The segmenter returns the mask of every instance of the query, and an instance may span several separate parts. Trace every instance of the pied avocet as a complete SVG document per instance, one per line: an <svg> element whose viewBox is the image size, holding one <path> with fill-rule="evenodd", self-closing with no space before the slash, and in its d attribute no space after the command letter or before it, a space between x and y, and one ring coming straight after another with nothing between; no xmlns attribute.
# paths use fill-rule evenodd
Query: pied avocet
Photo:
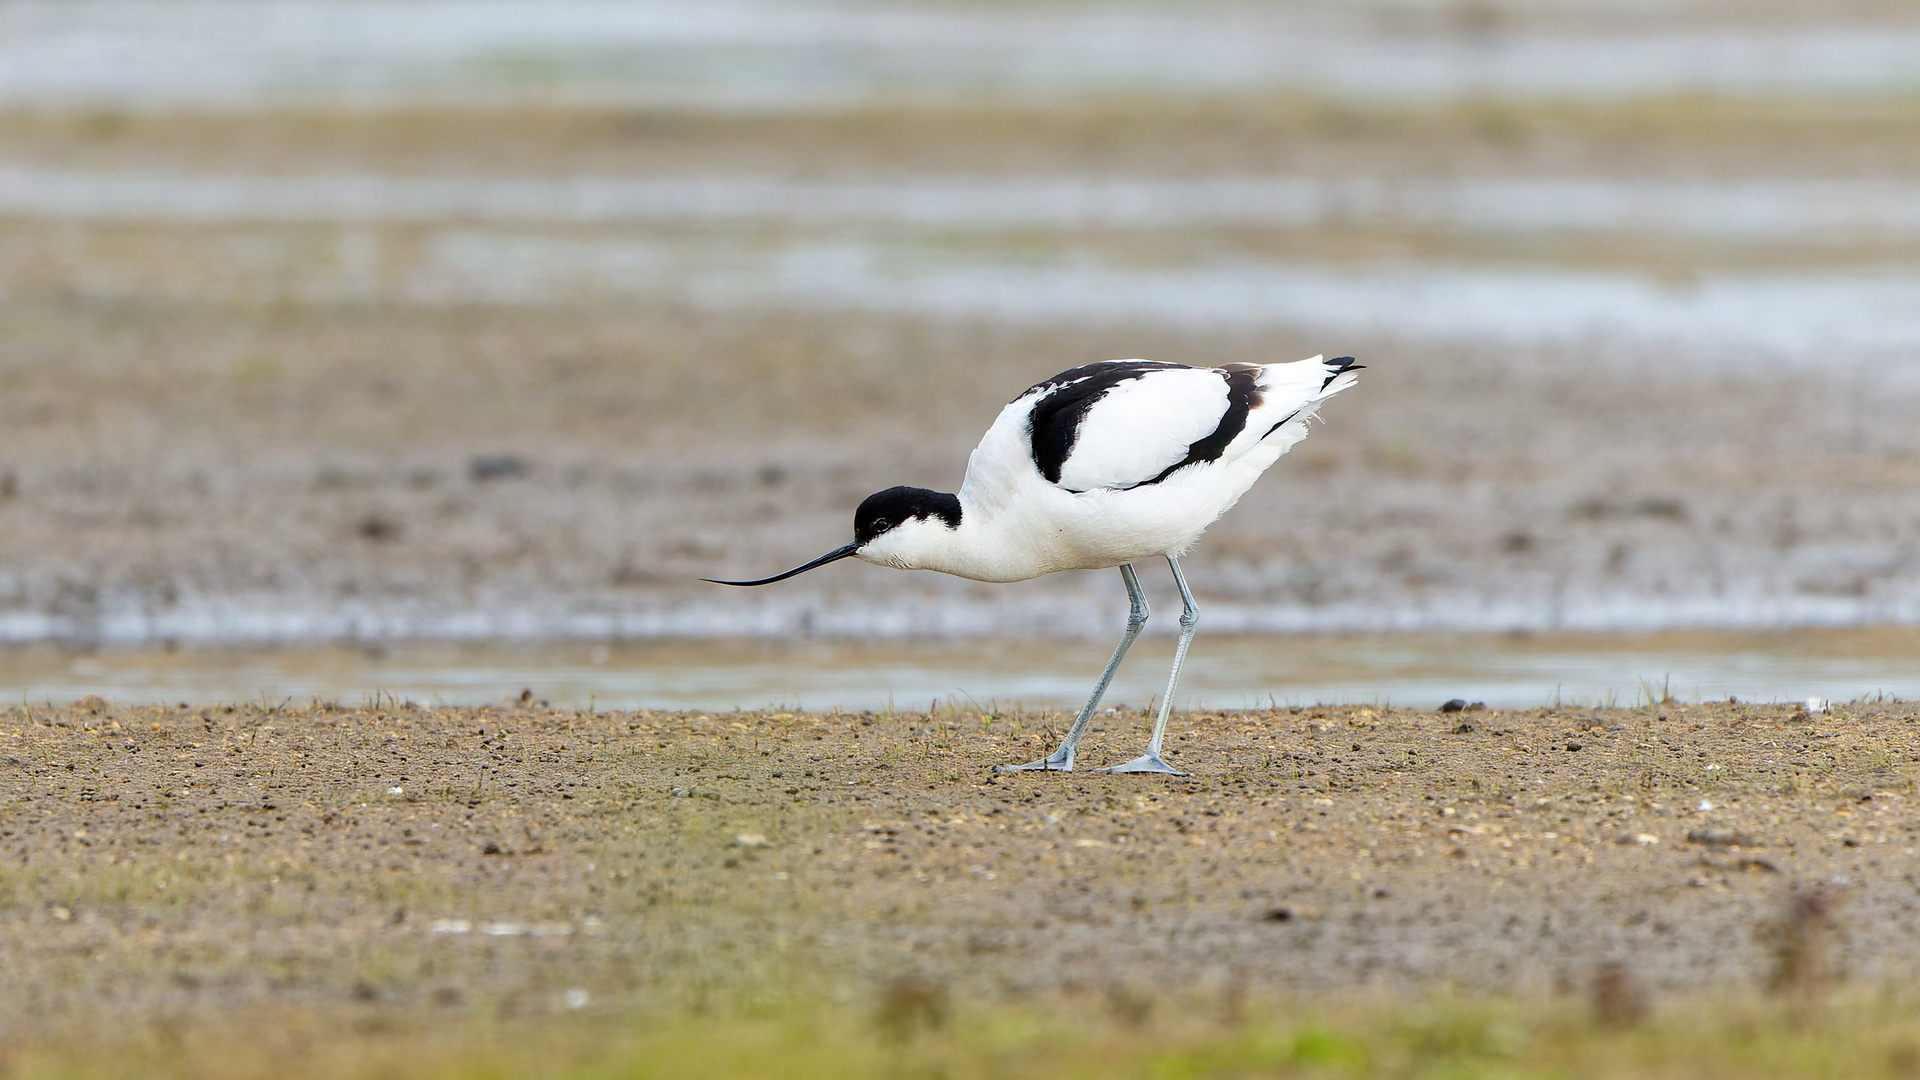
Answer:
<svg viewBox="0 0 1920 1080"><path fill-rule="evenodd" d="M1115 360L1074 368L1029 388L1004 409L972 454L958 494L901 486L868 496L855 511L855 541L784 573L760 580L716 582L740 587L770 584L847 557L896 568L933 570L987 582L1015 582L1062 570L1119 568L1132 603L1125 633L1089 699L1056 751L1042 759L1002 770L1070 770L1098 703L1150 613L1132 563L1150 556L1165 557L1182 598L1181 631L1169 680L1144 755L1102 771L1177 773L1160 754L1167 720L1199 611L1177 562L1207 527L1235 504L1266 469L1305 435L1320 403L1355 382L1353 357L1314 358L1292 363L1201 368L1146 360Z"/></svg>

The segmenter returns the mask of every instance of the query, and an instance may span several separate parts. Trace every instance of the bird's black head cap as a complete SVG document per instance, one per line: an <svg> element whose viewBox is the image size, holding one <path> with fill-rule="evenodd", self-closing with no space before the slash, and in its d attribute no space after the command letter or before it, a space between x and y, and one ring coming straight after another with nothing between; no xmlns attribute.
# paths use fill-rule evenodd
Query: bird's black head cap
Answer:
<svg viewBox="0 0 1920 1080"><path fill-rule="evenodd" d="M949 528L957 528L961 520L961 505L956 495L914 487L898 486L870 495L858 508L855 515L855 541L857 545L864 545L895 527L910 520L937 518Z"/></svg>
<svg viewBox="0 0 1920 1080"><path fill-rule="evenodd" d="M789 571L762 579L734 581L715 579L702 579L713 583L737 586L759 586L783 581L802 573L856 555L865 545L900 525L912 520L938 518L948 529L957 528L961 520L961 505L956 495L903 486L889 489L868 497L856 511L855 524L856 540Z"/></svg>

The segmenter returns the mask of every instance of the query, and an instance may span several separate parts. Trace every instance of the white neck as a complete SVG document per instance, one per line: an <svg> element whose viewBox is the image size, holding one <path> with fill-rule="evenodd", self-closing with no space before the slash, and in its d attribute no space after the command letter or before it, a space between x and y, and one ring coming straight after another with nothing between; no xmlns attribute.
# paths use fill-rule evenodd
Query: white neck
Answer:
<svg viewBox="0 0 1920 1080"><path fill-rule="evenodd" d="M993 508L971 504L962 491L960 525L950 528L938 518L919 518L899 525L863 546L856 556L868 562L905 569L925 569L986 582L1013 582L1027 579L1073 566L1047 544L1033 542L1045 531L1018 528L1006 513L993 513Z"/></svg>

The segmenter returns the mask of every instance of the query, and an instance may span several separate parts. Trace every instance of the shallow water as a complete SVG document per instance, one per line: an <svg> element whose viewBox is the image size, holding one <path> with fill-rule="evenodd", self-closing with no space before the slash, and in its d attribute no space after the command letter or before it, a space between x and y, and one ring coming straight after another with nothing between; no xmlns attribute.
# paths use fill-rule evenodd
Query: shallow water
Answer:
<svg viewBox="0 0 1920 1080"><path fill-rule="evenodd" d="M1022 321L1143 321L1206 326L1267 324L1434 340L1678 346L1746 361L1793 358L1829 366L1836 353L1905 359L1920 345L1920 267L1907 263L1701 271L1676 278L1655 266L1628 269L1470 258L1326 261L1196 253L1148 257L1077 230L1354 226L1554 235L1637 233L1709 241L1891 242L1920 235L1920 186L1900 181L1646 182L1599 178L1386 181L1366 178L1154 179L899 177L820 184L743 176L542 179L88 173L0 168L0 213L55 220L226 224L333 223L347 226L328 247L304 233L262 233L240 248L222 238L195 245L162 285L169 293L319 301L400 296L417 303L560 304L629 298L714 308L799 307ZM1038 253L1016 231L1038 227L1062 230ZM429 232L384 235L377 225L428 225ZM654 229L677 222L698 227L691 236ZM95 290L114 293L111 273L96 272ZM581 225L633 226L583 233ZM954 229L983 235L956 243Z"/></svg>
<svg viewBox="0 0 1920 1080"><path fill-rule="evenodd" d="M91 692L121 703L322 700L356 703L389 696L437 706L512 702L524 691L557 707L719 709L768 707L919 710L930 707L1075 707L1109 655L1105 644L977 639L962 641L587 644L514 646L415 643L371 650L347 646L216 651L139 649L75 652L44 646L0 650L0 697L28 704L65 703ZM1920 630L1848 630L1765 635L1692 633L1651 636L1392 635L1365 637L1204 637L1197 642L1182 681L1180 704L1224 708L1323 703L1378 703L1430 708L1455 696L1499 708L1727 698L1761 702L1920 696ZM1143 708L1163 689L1171 642L1147 638L1134 648L1106 702Z"/></svg>
<svg viewBox="0 0 1920 1080"><path fill-rule="evenodd" d="M1598 357L1634 351L1657 360L1675 347L1735 370L1767 372L1782 364L1823 369L1877 362L1885 373L1911 369L1920 349L1920 266L1911 264L1706 270L1676 275L1655 267L1618 269L1515 260L1378 259L1333 265L1310 259L1198 253L1144 260L1099 242L1063 239L1042 250L1022 250L991 237L974 244L898 233L784 240L718 231L685 237L612 229L593 234L555 229L452 225L388 236L371 227L348 227L320 242L306 230L258 230L239 243L227 235L167 237L164 262L106 262L85 266L84 294L95 299L311 303L400 301L414 305L564 306L638 301L715 312L789 310L995 321L1017 324L1156 325L1207 330L1279 327L1390 340L1564 347ZM46 271L40 242L0 242L0 287L30 291Z"/></svg>
<svg viewBox="0 0 1920 1080"><path fill-rule="evenodd" d="M576 1L530 5L487 0L440 2L67 2L20 0L0 7L0 102L139 106L316 100L567 100L771 109L903 101L931 102L1001 97L1035 100L1105 93L1305 92L1332 97L1413 100L1484 97L1616 98L1664 94L1748 95L1905 93L1920 85L1920 30L1903 23L1701 25L1679 4L1651 18L1646 7L1584 5L1583 20L1536 6L1522 22L1493 5L1286 6L1065 4L1025 10L996 6L713 3L686 5Z"/></svg>
<svg viewBox="0 0 1920 1080"><path fill-rule="evenodd" d="M745 175L525 178L394 176L364 173L305 175L92 172L0 166L0 214L71 220L210 223L267 222L594 224L717 223L777 224L792 228L874 225L966 230L1352 226L1563 232L1649 231L1706 240L1860 242L1920 237L1920 184L1897 180L1756 179L1674 182L1598 177L1523 178L1229 177L1188 180L1141 177L892 175L814 182Z"/></svg>
<svg viewBox="0 0 1920 1080"><path fill-rule="evenodd" d="M1071 251L1026 256L904 242L821 242L754 251L717 244L691 247L616 238L581 239L477 230L449 230L438 236L408 290L420 302L544 303L632 295L718 308L786 305L1012 321L1157 322L1200 327L1278 325L1419 340L1586 345L1683 345L1705 358L1833 363L1838 350L1851 349L1909 364L1920 339L1920 269L1904 266L1828 272L1797 270L1703 273L1677 281L1654 274L1513 264L1409 263L1336 268L1318 263L1240 258L1141 267Z"/></svg>

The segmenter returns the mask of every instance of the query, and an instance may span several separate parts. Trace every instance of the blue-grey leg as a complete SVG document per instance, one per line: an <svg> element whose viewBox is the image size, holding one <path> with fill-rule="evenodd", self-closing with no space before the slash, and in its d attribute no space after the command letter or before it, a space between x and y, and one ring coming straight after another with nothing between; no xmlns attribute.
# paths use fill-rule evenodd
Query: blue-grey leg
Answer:
<svg viewBox="0 0 1920 1080"><path fill-rule="evenodd" d="M998 766L998 771L1005 773L1034 770L1049 771L1071 771L1079 744L1089 727L1093 716L1117 669L1147 621L1150 610L1131 564L1123 564L1120 569L1129 594L1131 605L1126 631L1092 693L1058 749L1045 758L1027 764Z"/></svg>
<svg viewBox="0 0 1920 1080"><path fill-rule="evenodd" d="M1180 621L1181 630L1167 688L1154 723L1149 744L1145 754L1124 764L1101 770L1110 773L1156 773L1186 775L1168 765L1162 758L1163 737L1178 683L1180 672L1196 629L1198 616L1197 606L1175 558L1169 554L1167 560L1183 600L1183 609Z"/></svg>

